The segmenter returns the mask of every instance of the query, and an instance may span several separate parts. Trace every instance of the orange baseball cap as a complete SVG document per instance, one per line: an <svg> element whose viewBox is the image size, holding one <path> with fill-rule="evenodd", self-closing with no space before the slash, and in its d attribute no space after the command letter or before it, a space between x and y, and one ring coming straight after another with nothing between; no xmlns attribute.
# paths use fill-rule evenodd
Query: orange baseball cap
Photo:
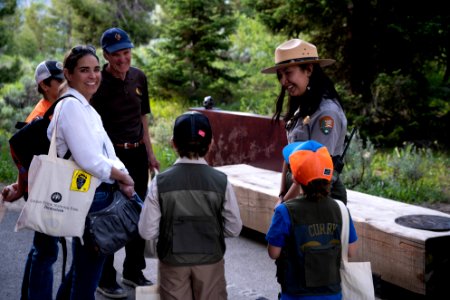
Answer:
<svg viewBox="0 0 450 300"><path fill-rule="evenodd" d="M296 181L303 185L308 185L312 180L319 179L323 179L331 181L333 172L333 164L331 156L328 151L327 148L318 142L313 140L307 140L309 141L292 143L283 148L283 155L285 159L289 164L293 175Z"/></svg>

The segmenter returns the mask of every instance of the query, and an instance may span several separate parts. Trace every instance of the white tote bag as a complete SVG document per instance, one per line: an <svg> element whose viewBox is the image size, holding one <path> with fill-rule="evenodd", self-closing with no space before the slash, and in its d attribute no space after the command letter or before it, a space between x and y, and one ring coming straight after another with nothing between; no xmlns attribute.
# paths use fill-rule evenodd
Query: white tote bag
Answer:
<svg viewBox="0 0 450 300"><path fill-rule="evenodd" d="M349 214L347 208L339 199L337 202L341 210L342 218L342 231L341 235L342 247L342 256L340 273L341 277L341 284L343 299L346 300L375 300L375 295L371 267L371 262L348 262L349 220Z"/></svg>
<svg viewBox="0 0 450 300"><path fill-rule="evenodd" d="M101 183L99 179L84 171L72 160L68 160L57 157L56 146L56 136L57 124L56 122L52 136L48 155L42 155L34 156L29 168L28 183L29 196L22 210L15 227L15 231L25 228L31 229L51 236L60 237L82 237L84 230L86 217L92 203L96 189ZM55 112L54 118L58 118L59 112Z"/></svg>

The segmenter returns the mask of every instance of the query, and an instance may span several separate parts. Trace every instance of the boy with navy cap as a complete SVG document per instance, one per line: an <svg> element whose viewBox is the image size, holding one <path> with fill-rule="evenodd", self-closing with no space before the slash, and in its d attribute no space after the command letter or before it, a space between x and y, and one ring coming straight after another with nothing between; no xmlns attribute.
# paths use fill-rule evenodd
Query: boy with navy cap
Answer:
<svg viewBox="0 0 450 300"><path fill-rule="evenodd" d="M232 187L225 174L208 165L204 157L208 152L212 139L212 132L208 117L198 112L187 112L176 119L173 132L173 146L179 155L173 166L158 175L153 179L141 213L138 226L140 234L144 239L153 240L157 239L157 252L159 260L159 290L161 299L211 299L226 300L227 296L224 267L225 237L238 236L242 228L242 223L236 198Z"/></svg>
<svg viewBox="0 0 450 300"><path fill-rule="evenodd" d="M299 184L305 193L298 197L282 203L276 207L266 238L268 242L268 253L271 258L276 260L277 270L277 279L281 287L280 299L317 299L338 300L342 299L339 271L341 256L341 240L342 220L339 206L330 196L330 187L333 174L333 164L332 159L326 147L314 140L289 144L283 150L283 155L287 164L289 164L292 171L292 180ZM349 217L349 238L348 257L354 255L357 235L352 221Z"/></svg>
<svg viewBox="0 0 450 300"><path fill-rule="evenodd" d="M119 28L114 27L106 30L102 35L100 41L103 51L103 55L107 62L102 68L102 80L99 88L91 100L91 104L98 112L102 118L105 129L113 143L117 155L125 165L135 183L135 190L141 199L145 199L149 176L149 172L159 168L159 164L153 152L148 126L147 115L151 112L148 91L147 77L142 71L131 66L132 49L134 46L127 32ZM144 248L145 244L143 239L138 238L125 245L126 254L123 266L122 282L133 287L150 285L153 283L144 277L143 271L146 267L144 255ZM128 295L116 280L116 271L113 265L114 256L110 255L105 262L98 290L103 295L112 298L124 298Z"/></svg>

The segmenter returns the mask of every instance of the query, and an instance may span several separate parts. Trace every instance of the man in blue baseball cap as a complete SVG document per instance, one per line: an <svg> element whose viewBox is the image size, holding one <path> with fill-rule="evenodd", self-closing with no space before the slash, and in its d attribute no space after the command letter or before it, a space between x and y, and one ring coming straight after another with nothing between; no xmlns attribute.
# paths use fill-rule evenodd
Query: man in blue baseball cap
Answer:
<svg viewBox="0 0 450 300"><path fill-rule="evenodd" d="M141 199L146 199L149 171L159 170L159 164L153 152L148 127L147 114L151 113L148 91L147 77L142 71L131 66L132 49L134 46L127 32L119 28L114 27L106 30L102 35L100 41L103 51L103 55L107 62L103 67L101 84L98 90L91 100L91 103L101 116L105 128L113 144L117 155L124 163L135 183L135 190ZM142 271L146 266L144 255L145 241L140 238L129 243L125 247L126 256L123 265L122 282L133 287L151 285L153 283L145 278ZM127 292L116 282L116 271L113 266L114 256L110 255L105 262L101 279L97 290L106 297L113 298L127 298Z"/></svg>

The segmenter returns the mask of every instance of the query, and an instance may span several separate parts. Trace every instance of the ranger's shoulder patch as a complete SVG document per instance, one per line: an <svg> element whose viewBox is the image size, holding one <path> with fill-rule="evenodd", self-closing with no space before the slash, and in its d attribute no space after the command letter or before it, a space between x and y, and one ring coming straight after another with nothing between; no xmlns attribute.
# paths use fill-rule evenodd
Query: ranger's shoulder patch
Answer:
<svg viewBox="0 0 450 300"><path fill-rule="evenodd" d="M323 134L328 135L332 130L334 126L334 119L330 116L324 116L319 119L320 130L321 130Z"/></svg>

